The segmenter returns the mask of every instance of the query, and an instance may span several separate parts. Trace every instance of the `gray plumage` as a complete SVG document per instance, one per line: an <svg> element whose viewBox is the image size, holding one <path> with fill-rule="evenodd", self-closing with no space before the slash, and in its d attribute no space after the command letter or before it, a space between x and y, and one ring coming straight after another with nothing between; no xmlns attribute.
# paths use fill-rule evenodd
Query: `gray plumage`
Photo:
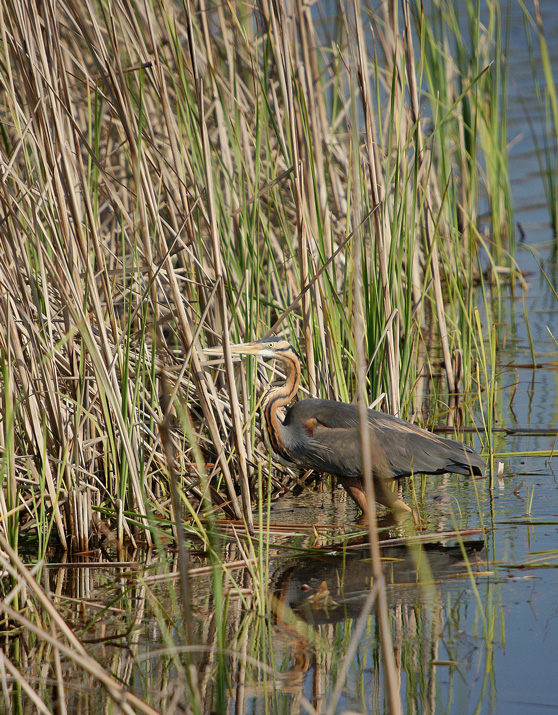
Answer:
<svg viewBox="0 0 558 715"><path fill-rule="evenodd" d="M283 439L288 450L292 452L293 461L306 468L312 467L340 476L362 476L362 470L359 435L360 431L358 408L354 405L335 401L316 399L308 399L295 403L287 410L282 427ZM381 459L388 462L392 477L402 477L417 473L436 474L451 472L465 475L482 473L486 465L483 459L470 447L461 443L435 435L419 427L391 415L374 410L368 410L368 420L374 445L382 451ZM379 456L372 451L372 463Z"/></svg>
<svg viewBox="0 0 558 715"><path fill-rule="evenodd" d="M308 399L296 402L287 408L283 420L279 416L278 410L290 404L296 396L300 379L300 358L292 346L282 338L273 337L254 342L230 346L231 355L251 354L280 361L286 368L285 383L270 386L265 396L263 410L271 447L281 462L305 469L311 469L335 475L364 513L368 507L363 478L358 409L355 405L330 400ZM374 410L368 410L369 435L375 495L377 501L393 510L412 511L388 486L394 478L419 473L437 474L449 472L480 475L486 466L484 460L471 448L461 443L438 436L396 417ZM218 347L206 351L213 354L221 352Z"/></svg>

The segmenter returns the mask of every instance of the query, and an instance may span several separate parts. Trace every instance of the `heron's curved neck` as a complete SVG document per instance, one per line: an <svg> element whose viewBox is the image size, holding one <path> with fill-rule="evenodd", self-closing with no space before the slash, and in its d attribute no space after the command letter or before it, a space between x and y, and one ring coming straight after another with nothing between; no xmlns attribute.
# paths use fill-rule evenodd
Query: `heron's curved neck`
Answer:
<svg viewBox="0 0 558 715"><path fill-rule="evenodd" d="M278 455L283 456L285 447L281 429L282 425L277 414L278 409L287 405L295 397L299 387L301 371L300 367L300 363L296 355L284 354L279 359L285 367L286 373L286 378L284 383L270 387L264 398L264 416L272 448Z"/></svg>

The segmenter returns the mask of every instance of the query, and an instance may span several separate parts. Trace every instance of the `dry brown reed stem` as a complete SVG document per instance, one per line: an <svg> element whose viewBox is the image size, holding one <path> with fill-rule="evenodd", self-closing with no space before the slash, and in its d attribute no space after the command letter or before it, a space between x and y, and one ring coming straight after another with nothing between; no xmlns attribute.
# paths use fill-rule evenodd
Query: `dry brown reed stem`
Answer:
<svg viewBox="0 0 558 715"><path fill-rule="evenodd" d="M242 511L236 493L233 480L208 395L208 390L212 393L214 402L217 397L212 381L207 375L207 381L202 373L198 351L195 347L197 340L192 334L190 323L185 311L182 296L168 248L163 244L167 275L171 283L172 293L181 329L186 354L191 356L193 369L193 377L200 399L203 413L206 419L213 443L217 450L218 458L227 487L228 495L237 518L241 518ZM216 282L215 289L218 295L218 304L222 316L224 297L223 276L217 239L217 230L215 224L215 208L212 196L213 186L211 174L211 164L208 155L207 129L200 113L200 128L203 132L206 170L206 185L210 194L209 209L210 213L209 220L214 258L214 275ZM191 10L189 4L187 17L190 45L190 53L195 81L200 82L199 77L195 38L191 23ZM238 453L241 461L241 484L245 493L247 478L243 444L239 447L236 439ZM169 117L168 122L169 134L174 137L176 128L172 122L167 100L164 104L165 114ZM242 501L246 519L251 520L250 499ZM177 169L181 167L180 157L174 140L175 152L175 165ZM198 86L198 102L203 113L202 85ZM166 99L168 95L162 72L158 75L165 90L163 95ZM234 404L238 404L238 400L233 400L233 414L237 416L235 426L238 422L238 408L234 411ZM189 205L187 192L184 192L185 206ZM226 330L226 322L221 316L221 324ZM160 230L159 236L162 243L164 234ZM182 181L178 183L182 187L186 184ZM238 426L233 433L238 435ZM227 378L232 374L227 370Z"/></svg>
<svg viewBox="0 0 558 715"><path fill-rule="evenodd" d="M378 162L378 156L374 148L377 144L376 130L370 97L367 55L362 32L362 18L359 0L353 0L358 57L357 62L357 71L359 80L361 100L364 114L366 134L366 144L370 182L370 191L373 205L382 204L382 210L374 213L375 241L380 271L380 277L385 315L390 316L392 312L392 303L390 293L388 270L388 255L391 243L391 234L386 204L386 193L381 166ZM398 320L395 320L393 325L389 327L386 336L387 356L390 388L389 405L391 413L396 415L400 413L399 378Z"/></svg>
<svg viewBox="0 0 558 715"><path fill-rule="evenodd" d="M165 270L171 286L171 290L183 342L185 353L192 356L192 377L197 390L203 412L213 443L217 450L217 455L227 487L228 495L237 518L241 518L242 512L235 489L233 480L213 411L211 407L208 392L212 392L214 401L217 397L211 378L202 372L198 349L196 348L190 322L184 307L183 299L169 251L164 238L162 227L158 234L162 252L165 258ZM196 55L196 43L191 21L191 10L188 2L187 11L187 18L192 66L196 77L199 77ZM170 118L167 100L163 104L168 121L167 125L173 138L176 129ZM217 291L222 291L222 271L216 271ZM174 140L175 150L175 164L177 168L181 166L180 156ZM165 90L162 94L163 98L167 97L166 86L161 72L159 76ZM179 186L184 186L184 182L179 182ZM226 326L226 321L222 321L222 325ZM185 194L187 207L189 203Z"/></svg>
<svg viewBox="0 0 558 715"><path fill-rule="evenodd" d="M61 659L61 655L59 649L54 649L54 672L56 685L55 689L56 699L59 711L59 715L67 715L66 700L66 689L64 683L64 678ZM53 635L57 635L55 633L53 627Z"/></svg>
<svg viewBox="0 0 558 715"><path fill-rule="evenodd" d="M205 121L203 83L198 70L190 6L188 2L188 18L191 58L198 102L199 122L204 160L207 200L207 208L209 216L209 228L212 251L214 276L218 283L217 294L217 314L222 330L222 340L225 363L225 371L230 401L233 426L233 434L238 456L238 469L242 498L242 510L250 533L254 530L246 453L239 402L235 382L228 327L227 301L225 292L223 263L219 241L214 194L214 182L212 172L212 162L207 127Z"/></svg>
<svg viewBox="0 0 558 715"><path fill-rule="evenodd" d="M273 27L277 38L276 46L282 51L278 59L278 70L281 75L281 85L285 92L284 101L288 117L296 215L296 228L299 252L300 278L299 291L308 283L309 265L308 260L309 248L307 215L308 209L305 174L309 171L307 156L302 154L302 119L299 114L294 98L293 85L294 59L291 48L295 32L293 19L286 16L284 2L272 6ZM310 394L316 397L317 389L311 322L311 304L309 292L302 295L302 308L303 330L306 349L308 380ZM275 7L278 11L278 19L275 18Z"/></svg>
<svg viewBox="0 0 558 715"><path fill-rule="evenodd" d="M325 169L324 143L328 140L329 130L323 92L318 91L320 87L320 75L317 56L318 36L313 25L311 7L299 0L296 4L297 19L301 38L303 57L302 67L305 68L304 81L304 89L307 96L306 104L309 115L313 154L313 167L316 174L316 189L318 197L318 205L317 209L324 224L324 233L327 237L330 233L330 209L328 203L328 193ZM316 213L316 205L312 195L312 186L308 198L309 209L312 213L312 224L315 236L317 234L318 217ZM331 252L332 248L328 243L327 249Z"/></svg>
<svg viewBox="0 0 558 715"><path fill-rule="evenodd" d="M437 243L434 235L433 206L428 172L425 172L424 190L425 194L424 229L427 247L430 253L433 285L438 325L450 395L456 392L456 387L451 352L449 344L441 279L439 252ZM411 114L415 132L419 162L421 169L427 165L424 146L424 137L420 115L414 57L412 32L410 27L409 10L409 4L408 0L402 2L404 20L406 43L407 77L411 102Z"/></svg>
<svg viewBox="0 0 558 715"><path fill-rule="evenodd" d="M51 622L51 626L59 631L64 639L62 640L27 618L20 612L9 605L9 598L0 601L0 610L8 617L51 646L95 678L104 686L110 698L126 713L132 715L136 710L147 715L159 715L157 711L134 694L130 692L100 666L87 652L77 637L66 623L50 599L34 578L5 538L0 533L0 560L6 567L15 569L17 576L37 601L42 612L47 615Z"/></svg>
<svg viewBox="0 0 558 715"><path fill-rule="evenodd" d="M325 174L324 142L328 134L323 94L319 91L320 83L316 54L317 34L313 29L311 8L301 1L297 0L295 9L301 57L298 61L296 77L306 116L299 119L299 125L306 130L301 132L301 153L303 157L303 164L308 169L304 172L305 198L305 208L308 213L307 227L309 260L309 268L314 275L317 271L318 239L321 230L324 237L326 259L332 252L331 240L327 240L331 233L330 213L327 200L327 186ZM323 305L323 287L321 279L315 290L308 298L308 310L313 303L312 315L318 326L312 331L319 337L322 355L328 355L327 344L326 310ZM313 345L311 345L311 363L314 367L311 374L316 381L316 395L318 385L325 381L317 377ZM327 364L321 364L321 370L327 370ZM313 385L312 380L309 385L311 395Z"/></svg>
<svg viewBox="0 0 558 715"><path fill-rule="evenodd" d="M219 461L225 481L230 499L237 518L241 518L242 513L236 494L232 477L226 457L225 452L213 411L210 405L210 392L216 400L216 392L211 378L203 374L199 357L199 353L191 326L191 321L186 312L182 294L171 257L171 253L165 239L165 233L160 222L160 217L156 217L159 228L157 236L164 263L165 273L170 285L172 298L180 332L180 336L184 349L184 353L191 356L192 366L191 374L212 441L216 448ZM177 175L183 177L181 157L178 147L179 138L176 137L176 127L169 110L168 94L166 84L163 77L163 73L159 70L158 75L160 82L163 111L167 121L167 127L171 143ZM190 204L187 193L184 189L185 181L178 182L184 204L189 210ZM159 337L164 345L164 340L159 330ZM193 226L188 233L193 236ZM193 32L189 40L194 41Z"/></svg>

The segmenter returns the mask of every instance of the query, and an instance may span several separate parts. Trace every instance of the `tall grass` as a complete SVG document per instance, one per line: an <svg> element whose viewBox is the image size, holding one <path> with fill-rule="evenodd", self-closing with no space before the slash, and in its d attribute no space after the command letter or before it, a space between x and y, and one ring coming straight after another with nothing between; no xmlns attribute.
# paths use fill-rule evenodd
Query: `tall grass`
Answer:
<svg viewBox="0 0 558 715"><path fill-rule="evenodd" d="M177 539L185 572L189 546L201 542L217 565L219 548L213 524L216 515L244 520L249 533L265 524L262 514L254 526L251 506L294 485L294 475L269 464L261 429L254 417L268 373L256 365L235 369L227 346L274 331L284 333L306 358L305 389L309 394L350 401L360 393L363 405L379 398L381 408L423 421L446 411L481 378L478 393L486 389L494 353L482 348L491 329L475 319L476 287L486 277L494 294L498 268L512 269L513 235L506 167L506 38L497 3L490 5L489 23L480 28L476 3L466 2L467 24L455 15L452 3L433 2L428 16L420 3L383 3L379 16L357 2L322 19L328 8L299 3L220 4L48 1L8 0L0 6L0 329L2 421L0 431L0 528L11 548L33 539L39 558L55 540L64 549L85 552L103 542L120 550ZM223 375L205 362L203 348L218 342L225 346ZM259 553L259 613L265 613L265 559ZM186 626L190 587L183 572L181 591ZM431 392L431 377L442 369L444 387ZM480 225L481 200L486 201L488 218Z"/></svg>
<svg viewBox="0 0 558 715"><path fill-rule="evenodd" d="M169 516L166 456L156 426L164 418L159 398L161 368L166 368L192 423L192 432L174 425L175 463L187 501L201 509L203 492L251 525L251 497L256 496L254 465L265 451L250 419L258 403L256 373L240 374L227 358L223 401L221 375L203 368L202 346L259 337L272 328L285 334L306 356L309 393L348 400L356 393L356 352L353 321L354 255L362 255L365 348L369 361L365 391L369 402L384 394L383 408L408 416L426 409L421 377L428 376L431 348L439 349L449 392L470 390L480 339L473 313L480 244L496 267L505 261L511 233L505 166L505 72L500 71L503 39L499 14L491 15L487 31L472 22L475 6L466 5L471 21L467 37L450 4L434 3L431 17L406 4L401 19L394 6L382 16L348 9L322 23L317 13L302 5L198 8L160 5L58 3L50 9L11 1L3 7L2 146L2 308L3 396L12 395L4 427L13 419L13 442L6 442L3 473L11 471L12 503L41 495L63 547L86 548L98 499L104 517L121 525L117 541L151 541L149 523ZM478 221L480 192L489 199L493 233L481 236ZM193 450L199 444L204 461L216 464L206 491ZM456 352L465 356L463 381L458 386L453 368ZM349 157L358 149L360 168L351 172ZM355 215L351 196L363 204Z"/></svg>

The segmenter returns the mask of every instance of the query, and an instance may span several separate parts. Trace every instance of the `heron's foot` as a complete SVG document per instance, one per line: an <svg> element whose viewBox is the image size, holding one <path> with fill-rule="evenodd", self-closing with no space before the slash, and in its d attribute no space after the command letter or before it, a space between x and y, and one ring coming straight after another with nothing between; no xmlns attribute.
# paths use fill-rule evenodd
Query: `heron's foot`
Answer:
<svg viewBox="0 0 558 715"><path fill-rule="evenodd" d="M402 499L396 498L390 505L386 504L392 511L396 512L400 512L408 514L409 513L415 513Z"/></svg>
<svg viewBox="0 0 558 715"><path fill-rule="evenodd" d="M415 531L419 532L422 531L423 525L422 519L418 511L409 507L402 499L398 499L393 503L392 507L395 517L401 520L411 514L413 519Z"/></svg>

